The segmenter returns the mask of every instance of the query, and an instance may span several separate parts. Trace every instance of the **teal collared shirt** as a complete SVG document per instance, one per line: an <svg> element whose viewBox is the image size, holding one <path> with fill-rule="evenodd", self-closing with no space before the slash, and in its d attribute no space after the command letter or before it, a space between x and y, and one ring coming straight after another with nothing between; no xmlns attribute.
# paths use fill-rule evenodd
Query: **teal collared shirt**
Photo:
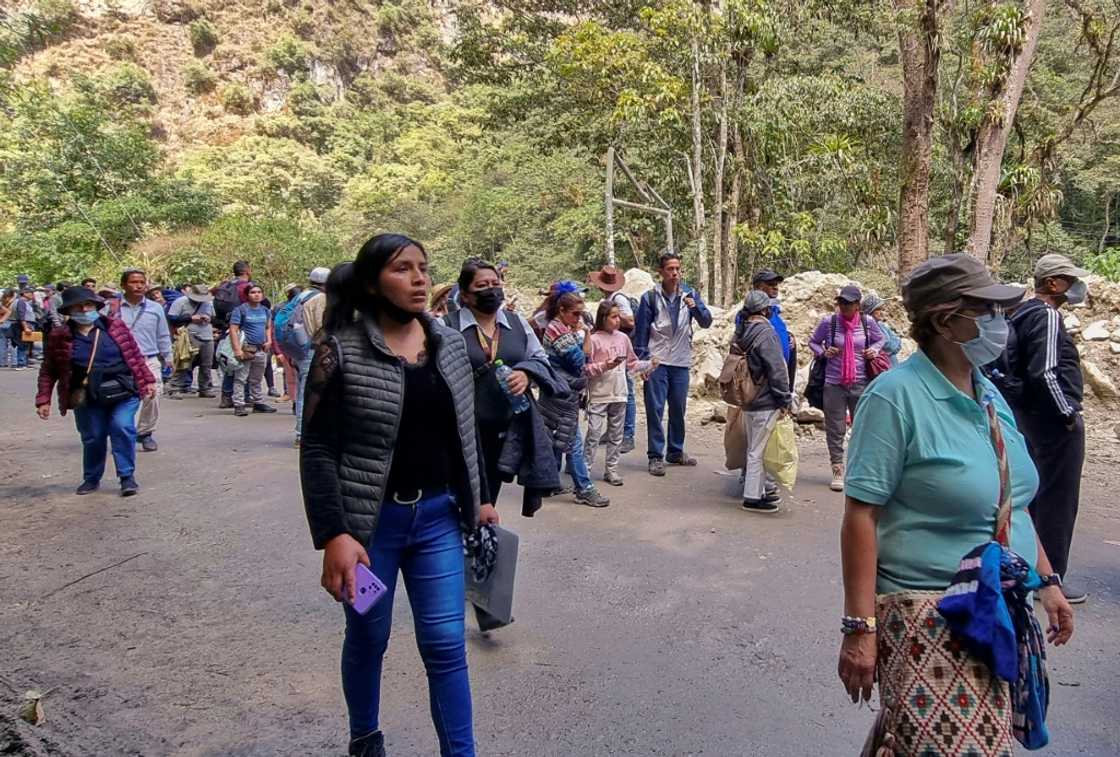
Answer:
<svg viewBox="0 0 1120 757"><path fill-rule="evenodd" d="M857 406L844 482L847 496L879 507L877 592L945 589L951 582L961 558L974 547L992 539L999 496L999 473L985 403L994 402L1001 424L1009 461L1012 496L1011 547L1033 566L1037 563L1037 537L1027 509L1038 488L1038 475L1010 409L996 388L978 372L973 373L979 402L960 392L920 350L898 367L881 375L868 388Z"/></svg>

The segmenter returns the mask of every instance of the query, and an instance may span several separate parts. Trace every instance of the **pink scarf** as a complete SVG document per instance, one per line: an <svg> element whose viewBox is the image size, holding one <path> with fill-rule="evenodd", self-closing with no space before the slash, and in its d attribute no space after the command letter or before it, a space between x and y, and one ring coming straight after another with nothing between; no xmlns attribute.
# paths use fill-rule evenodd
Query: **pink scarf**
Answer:
<svg viewBox="0 0 1120 757"><path fill-rule="evenodd" d="M840 385L844 387L849 387L855 384L857 380L856 373L855 337L855 331L860 322L860 315L857 311L850 320L845 318L842 314L838 315L839 321L843 327L844 337L841 366Z"/></svg>

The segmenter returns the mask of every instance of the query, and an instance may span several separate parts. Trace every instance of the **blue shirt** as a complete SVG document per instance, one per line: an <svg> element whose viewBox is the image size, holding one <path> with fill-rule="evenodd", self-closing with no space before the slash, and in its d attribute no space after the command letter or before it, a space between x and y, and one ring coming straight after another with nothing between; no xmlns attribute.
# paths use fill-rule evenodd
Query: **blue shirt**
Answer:
<svg viewBox="0 0 1120 757"><path fill-rule="evenodd" d="M973 375L979 403L958 390L920 350L898 367L879 376L866 390L856 409L845 480L846 495L879 508L877 592L944 589L950 585L961 558L971 549L993 539L999 494L999 469L991 438L985 402L995 402L1009 459L1012 494L1011 548L1033 566L1037 561L1036 534L1027 508L1038 488L1038 474L1008 405L992 384L977 371Z"/></svg>
<svg viewBox="0 0 1120 757"><path fill-rule="evenodd" d="M127 325L141 352L147 358L163 355L169 362L171 358L171 346L170 331L165 312L159 304L144 297L137 306L131 304L125 299L121 299L119 312L117 317Z"/></svg>
<svg viewBox="0 0 1120 757"><path fill-rule="evenodd" d="M893 331L893 329L883 322L878 322L878 325L886 340L882 349L883 353L889 357L891 367L898 366L898 353L900 352L902 345L901 337Z"/></svg>
<svg viewBox="0 0 1120 757"><path fill-rule="evenodd" d="M232 312L229 323L238 326L241 332L240 337L241 344L262 345L267 341L267 327L271 317L271 310L263 305L253 306L247 303L239 306Z"/></svg>
<svg viewBox="0 0 1120 757"><path fill-rule="evenodd" d="M79 366L84 370L89 363L90 356L93 346L95 334L99 332L97 348L97 352L94 358L93 366L102 370L106 370L118 368L124 365L123 357L117 344L99 322L90 331L87 335L82 335L74 327L73 332L74 339L71 356L72 365Z"/></svg>

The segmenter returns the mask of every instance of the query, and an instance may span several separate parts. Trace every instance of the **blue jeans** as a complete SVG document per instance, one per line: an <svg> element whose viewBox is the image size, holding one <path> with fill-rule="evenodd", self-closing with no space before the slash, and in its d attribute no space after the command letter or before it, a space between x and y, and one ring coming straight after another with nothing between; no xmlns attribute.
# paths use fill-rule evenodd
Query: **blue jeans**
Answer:
<svg viewBox="0 0 1120 757"><path fill-rule="evenodd" d="M387 594L363 617L344 604L346 623L341 665L343 689L349 713L351 738L358 738L378 729L382 662L390 637L393 601L398 572L403 574L415 624L416 643L427 672L431 713L443 757L474 756L471 695L465 648L465 575L458 507L451 497L443 493L409 505L396 504L387 496L368 550L374 572L388 588Z"/></svg>
<svg viewBox="0 0 1120 757"><path fill-rule="evenodd" d="M689 384L689 368L661 365L645 380L644 397L647 427L648 459L679 458L684 454L685 429L685 414ZM665 437L662 424L666 403L668 404L668 448L665 450Z"/></svg>
<svg viewBox="0 0 1120 757"><path fill-rule="evenodd" d="M27 367L30 353L31 351L31 343L20 341L15 343L15 367Z"/></svg>
<svg viewBox="0 0 1120 757"><path fill-rule="evenodd" d="M562 458L566 460L563 464L563 468L571 476L576 492L585 491L593 486L586 460L581 434L577 426L571 440L562 454ZM557 453L557 466L561 466L562 460L561 455Z"/></svg>
<svg viewBox="0 0 1120 757"><path fill-rule="evenodd" d="M303 404L303 397L305 390L306 383L312 362L313 352L309 352L306 358L295 365L298 377L298 385L296 395L293 399L295 415L295 431L297 438L301 437Z"/></svg>
<svg viewBox="0 0 1120 757"><path fill-rule="evenodd" d="M6 322L0 325L0 366L5 368L10 366L12 360L14 349L11 339L11 327L10 322Z"/></svg>
<svg viewBox="0 0 1120 757"><path fill-rule="evenodd" d="M636 435L636 400L634 378L628 371L626 375L627 381L627 405L625 414L623 439L633 440Z"/></svg>
<svg viewBox="0 0 1120 757"><path fill-rule="evenodd" d="M111 445L117 476L121 478L132 476L135 470L136 436L135 418L141 402L137 396L108 407L94 404L74 410L75 421L83 446L83 480L96 483L100 481L104 473L107 453L107 441Z"/></svg>

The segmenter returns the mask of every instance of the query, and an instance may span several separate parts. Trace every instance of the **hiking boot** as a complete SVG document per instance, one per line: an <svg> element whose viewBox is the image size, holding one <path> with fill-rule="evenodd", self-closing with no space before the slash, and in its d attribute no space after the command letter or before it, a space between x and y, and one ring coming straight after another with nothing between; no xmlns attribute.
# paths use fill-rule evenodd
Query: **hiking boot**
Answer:
<svg viewBox="0 0 1120 757"><path fill-rule="evenodd" d="M574 493L574 487L565 485L552 491L547 495L550 497L557 497L570 495Z"/></svg>
<svg viewBox="0 0 1120 757"><path fill-rule="evenodd" d="M262 403L255 403L252 407L252 412L257 413L276 413L278 409L269 405Z"/></svg>
<svg viewBox="0 0 1120 757"><path fill-rule="evenodd" d="M832 465L832 478L829 487L832 491L839 492L844 492L844 469L842 465Z"/></svg>
<svg viewBox="0 0 1120 757"><path fill-rule="evenodd" d="M134 477L130 476L120 478L120 495L123 497L129 497L138 494L139 486Z"/></svg>
<svg viewBox="0 0 1120 757"><path fill-rule="evenodd" d="M158 450L158 445L151 433L143 436L138 437L137 441L139 442L143 451L148 452L153 452Z"/></svg>
<svg viewBox="0 0 1120 757"><path fill-rule="evenodd" d="M99 482L95 481L84 480L75 491L76 495L80 496L88 494L98 490L99 488Z"/></svg>
<svg viewBox="0 0 1120 757"><path fill-rule="evenodd" d="M204 399L208 399L216 397L216 393L212 390L198 391L198 397ZM232 405L232 399L231 402Z"/></svg>
<svg viewBox="0 0 1120 757"><path fill-rule="evenodd" d="M234 415L237 417L244 417L249 415L250 411L248 407L241 405L243 406L236 406L234 409Z"/></svg>
<svg viewBox="0 0 1120 757"><path fill-rule="evenodd" d="M267 389L267 396L277 398L281 396L281 392L274 387Z"/></svg>
<svg viewBox="0 0 1120 757"><path fill-rule="evenodd" d="M697 460L689 456L685 453L683 453L678 457L666 457L666 463L670 465L682 466L689 467L697 465Z"/></svg>
<svg viewBox="0 0 1120 757"><path fill-rule="evenodd" d="M654 476L659 477L665 476L665 465L664 461L658 458L654 458L649 461L648 468L649 473Z"/></svg>
<svg viewBox="0 0 1120 757"><path fill-rule="evenodd" d="M743 510L750 512L765 514L773 514L779 512L780 508L777 502L772 501L765 499L755 499L743 498L741 506Z"/></svg>
<svg viewBox="0 0 1120 757"><path fill-rule="evenodd" d="M616 473L607 473L603 479L604 482L612 486L623 486L623 479Z"/></svg>
<svg viewBox="0 0 1120 757"><path fill-rule="evenodd" d="M626 454L633 451L636 447L634 438L630 437L631 438L624 438L622 442L619 450L620 454Z"/></svg>
<svg viewBox="0 0 1120 757"><path fill-rule="evenodd" d="M599 493L595 487L591 486L584 490L575 493L575 502L584 505L595 508L601 508L606 507L610 504L610 500Z"/></svg>
<svg viewBox="0 0 1120 757"><path fill-rule="evenodd" d="M1065 598L1071 605L1078 604L1086 603L1088 596L1087 592L1075 585L1062 584L1061 590Z"/></svg>
<svg viewBox="0 0 1120 757"><path fill-rule="evenodd" d="M298 436L296 436L293 443L293 447L297 449L301 448L301 438Z"/></svg>
<svg viewBox="0 0 1120 757"><path fill-rule="evenodd" d="M227 409L234 408L234 403L231 395L222 394L218 407L220 409Z"/></svg>
<svg viewBox="0 0 1120 757"><path fill-rule="evenodd" d="M349 757L385 757L384 740L383 734L378 730L359 738L350 740L348 752Z"/></svg>

